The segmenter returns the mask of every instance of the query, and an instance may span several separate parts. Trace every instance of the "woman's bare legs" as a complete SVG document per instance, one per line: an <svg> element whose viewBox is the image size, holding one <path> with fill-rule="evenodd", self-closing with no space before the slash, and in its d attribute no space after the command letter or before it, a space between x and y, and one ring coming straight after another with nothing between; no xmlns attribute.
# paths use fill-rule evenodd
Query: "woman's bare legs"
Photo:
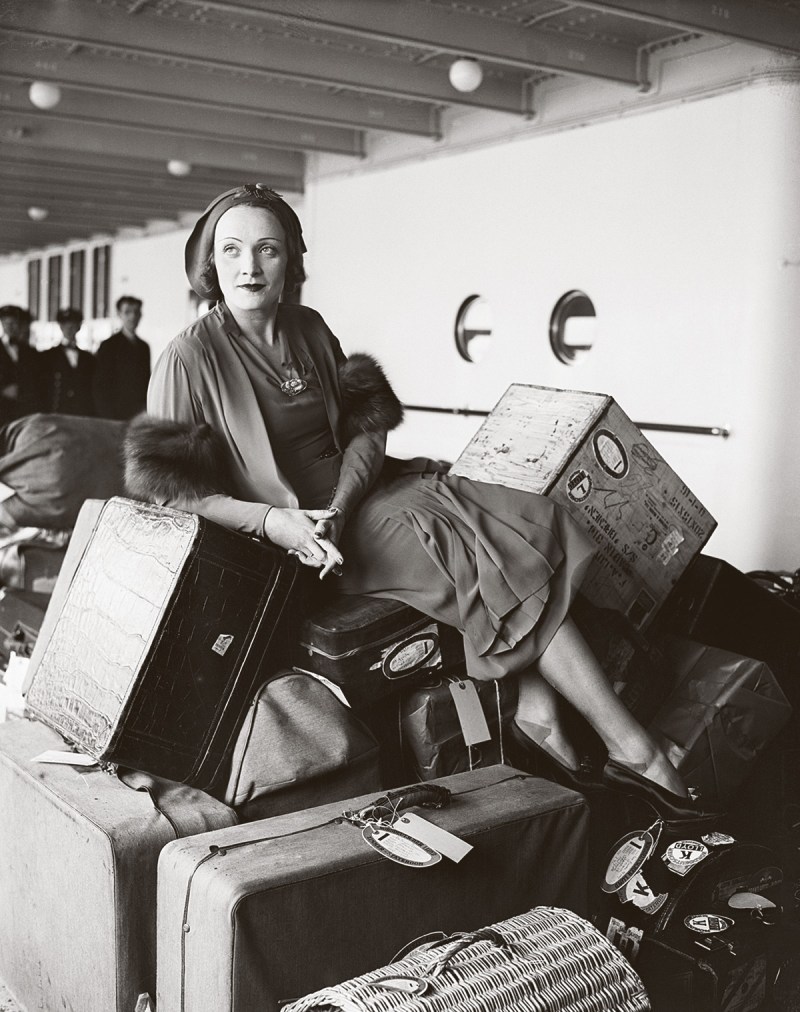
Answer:
<svg viewBox="0 0 800 1012"><path fill-rule="evenodd" d="M525 734L546 751L552 752L561 763L570 769L577 770L579 766L579 758L573 746L566 735L562 723L559 695L550 683L535 670L531 669L519 676L518 683L519 693L515 721Z"/></svg>
<svg viewBox="0 0 800 1012"><path fill-rule="evenodd" d="M653 739L631 714L615 694L597 660L571 619L567 617L538 661L538 671L554 690L570 702L598 733L612 757L675 794L687 796L686 787L674 767ZM548 737L548 744L555 744L562 736L556 708L542 690L535 674L523 673L520 677L520 702L517 712L517 718L541 724L548 718L555 718L558 731L554 737Z"/></svg>

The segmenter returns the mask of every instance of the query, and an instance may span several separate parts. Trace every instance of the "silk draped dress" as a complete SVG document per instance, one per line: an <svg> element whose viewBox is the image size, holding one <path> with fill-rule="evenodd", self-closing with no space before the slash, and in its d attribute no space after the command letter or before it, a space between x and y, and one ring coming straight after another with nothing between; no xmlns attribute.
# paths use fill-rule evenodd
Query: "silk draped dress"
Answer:
<svg viewBox="0 0 800 1012"><path fill-rule="evenodd" d="M339 546L345 560L341 577L328 576L331 591L396 599L463 632L468 674L477 679L493 679L525 670L542 654L565 617L594 552L593 544L561 506L542 496L417 467L411 462L389 461L368 493L348 515ZM285 352L280 359L247 341L223 307L216 318L179 335L162 355L153 373L148 400L149 413L178 420L206 421L231 443L237 414L259 415L263 428L254 434L252 424L240 426L233 453L250 486L240 488L241 499L282 506L273 489L254 489L252 476L270 455L276 471L301 508L322 509L330 502L343 456L331 420L330 371L320 361L320 340L338 363L345 355L319 315L298 306L278 314ZM196 352L214 345L215 371L232 368L237 382L222 394L215 375L207 375L207 356ZM305 389L292 398L280 390L287 371L306 382Z"/></svg>

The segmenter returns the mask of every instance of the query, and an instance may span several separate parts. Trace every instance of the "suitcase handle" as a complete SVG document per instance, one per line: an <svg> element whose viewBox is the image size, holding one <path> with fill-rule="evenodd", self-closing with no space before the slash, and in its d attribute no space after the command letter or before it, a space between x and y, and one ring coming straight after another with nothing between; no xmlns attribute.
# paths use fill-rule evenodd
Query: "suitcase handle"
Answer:
<svg viewBox="0 0 800 1012"><path fill-rule="evenodd" d="M344 812L343 816L349 820L378 821L388 818L393 819L398 811L415 806L439 809L448 806L453 795L449 789L441 785L430 783L420 783L388 792L360 810Z"/></svg>

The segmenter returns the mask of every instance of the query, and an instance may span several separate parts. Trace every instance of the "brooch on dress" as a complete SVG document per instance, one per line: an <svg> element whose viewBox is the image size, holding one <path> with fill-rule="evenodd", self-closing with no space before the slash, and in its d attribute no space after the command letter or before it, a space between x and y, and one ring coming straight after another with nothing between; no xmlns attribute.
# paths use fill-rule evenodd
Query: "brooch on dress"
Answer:
<svg viewBox="0 0 800 1012"><path fill-rule="evenodd" d="M280 389L282 393L290 397L294 397L306 390L308 384L305 379L297 377L292 377L281 382Z"/></svg>

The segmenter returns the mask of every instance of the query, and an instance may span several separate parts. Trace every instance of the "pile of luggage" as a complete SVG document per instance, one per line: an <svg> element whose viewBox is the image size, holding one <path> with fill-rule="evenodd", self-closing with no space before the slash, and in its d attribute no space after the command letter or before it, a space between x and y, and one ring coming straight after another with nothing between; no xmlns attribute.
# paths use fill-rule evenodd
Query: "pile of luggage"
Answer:
<svg viewBox="0 0 800 1012"><path fill-rule="evenodd" d="M351 597L298 607L302 573L287 555L187 514L116 498L84 504L30 660L25 704L36 719L0 724L0 787L8 816L0 827L0 902L12 915L0 921L0 972L24 1002L56 1008L56 992L81 1008L132 1010L145 993L165 1010L316 1008L549 1008L541 990L574 984L573 1008L754 1009L796 982L791 929L797 903L796 838L780 820L797 800L794 781L770 782L771 814L754 826L739 799L764 797L763 769L787 759L786 719L800 640L776 597L719 561L700 555L648 636L585 601L577 613L585 633L631 700L679 750L674 756L729 814L720 825L676 833L643 804L599 790L580 795L509 765L504 727L514 710L513 689L469 683L454 633L397 603ZM753 592L745 607L758 621L722 629L733 598ZM499 1003L507 984L518 1004L480 1005L489 980ZM653 695L636 688L654 664L662 672ZM432 931L438 933L406 955L405 944Z"/></svg>

